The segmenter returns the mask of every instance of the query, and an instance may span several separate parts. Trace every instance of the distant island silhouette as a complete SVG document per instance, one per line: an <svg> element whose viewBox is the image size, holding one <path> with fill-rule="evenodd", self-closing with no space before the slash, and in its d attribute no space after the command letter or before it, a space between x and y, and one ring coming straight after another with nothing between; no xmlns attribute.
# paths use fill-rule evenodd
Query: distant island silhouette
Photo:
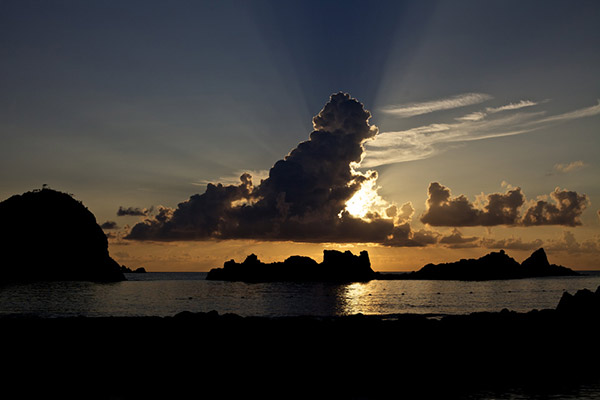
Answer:
<svg viewBox="0 0 600 400"><path fill-rule="evenodd" d="M363 250L358 257L349 251L342 252L334 250L323 250L323 261L319 263L309 257L301 256L291 256L282 262L264 263L258 259L256 255L252 254L247 257L244 262L238 263L233 260L225 262L223 268L215 268L210 270L206 278L208 280L242 281L249 282L290 281L321 281L344 282L355 282L368 281L376 278L377 274L372 270L368 252Z"/></svg>
<svg viewBox="0 0 600 400"><path fill-rule="evenodd" d="M9 197L0 203L0 240L4 249L0 263L0 283L19 281L62 280L81 280L103 282L121 281L125 278L118 263L109 256L107 237L96 221L95 216L81 203L68 194L47 188Z"/></svg>
<svg viewBox="0 0 600 400"><path fill-rule="evenodd" d="M516 279L551 276L575 276L580 274L567 267L550 264L544 249L540 248L520 264L502 250L490 253L478 259L462 259L453 263L428 264L419 270L407 273L397 274L376 272L372 270L368 252L363 250L358 257L348 251L324 250L323 263L318 263L309 257L301 256L291 256L282 262L264 263L254 254L249 255L241 264L231 260L224 263L224 267L211 269L207 276L207 280L241 281L249 282L294 281L359 282L374 280L451 280L472 281Z"/></svg>
<svg viewBox="0 0 600 400"><path fill-rule="evenodd" d="M498 252L492 252L478 259L462 259L456 262L436 264L428 264L419 270L406 274L401 275L400 277L387 275L383 278L394 279L441 280L479 281L490 280L516 279L553 276L575 276L580 274L566 267L550 264L544 249L540 248L532 253L530 257L525 260L520 264L502 250Z"/></svg>

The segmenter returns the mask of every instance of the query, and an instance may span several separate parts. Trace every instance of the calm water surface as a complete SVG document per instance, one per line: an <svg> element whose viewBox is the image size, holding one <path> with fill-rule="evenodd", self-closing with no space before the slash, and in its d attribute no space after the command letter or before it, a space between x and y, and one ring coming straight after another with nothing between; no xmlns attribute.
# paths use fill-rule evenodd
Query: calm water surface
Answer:
<svg viewBox="0 0 600 400"><path fill-rule="evenodd" d="M550 385L546 388L513 388L508 390L498 391L484 391L467 394L458 398L461 400L576 400L596 400L600 399L600 381L594 381L568 387L554 387L554 385Z"/></svg>
<svg viewBox="0 0 600 400"><path fill-rule="evenodd" d="M0 315L15 314L32 314L47 317L70 316L171 316L182 311L203 312L215 310L221 313L235 313L243 316L332 315L344 315L360 313L381 315L404 313L435 314L462 314L479 311L499 311L505 308L520 312L555 307L565 291L572 293L584 288L595 290L600 284L600 271L592 271L583 276L478 282L440 281L373 281L366 283L343 284L307 283L267 283L251 284L236 282L205 281L206 273L161 273L127 274L128 281L108 284L100 284L85 282L49 282L0 286Z"/></svg>
<svg viewBox="0 0 600 400"><path fill-rule="evenodd" d="M373 281L368 283L339 285L319 283L272 283L250 284L235 282L205 281L206 273L163 273L127 274L128 281L108 284L97 284L85 282L51 282L0 286L0 315L23 314L47 317L72 316L172 316L182 311L203 312L215 310L221 313L235 313L243 316L332 315L344 315L360 313L382 315L404 313L435 314L462 314L479 311L499 311L505 308L516 311L525 312L535 309L555 308L564 291L572 293L584 288L595 290L600 284L600 271L586 272L587 276L480 282L436 281ZM600 399L600 380L568 388L533 390L518 388L496 392L485 391L466 394L462 399L510 400L531 399Z"/></svg>

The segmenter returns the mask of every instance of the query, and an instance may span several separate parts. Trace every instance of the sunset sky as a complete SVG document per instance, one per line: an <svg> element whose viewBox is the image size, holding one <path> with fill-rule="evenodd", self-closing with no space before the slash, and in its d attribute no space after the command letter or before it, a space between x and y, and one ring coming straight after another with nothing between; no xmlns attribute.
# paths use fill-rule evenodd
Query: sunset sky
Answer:
<svg viewBox="0 0 600 400"><path fill-rule="evenodd" d="M110 239L109 252L120 263L153 271L179 270L204 271L255 252L262 261L276 261L297 253L321 260L323 249L368 250L375 270L415 270L427 263L478 257L501 248L520 262L540 246L545 248L551 262L579 269L600 269L600 1L58 1L0 0L0 200L45 186L72 194L92 211Z"/></svg>

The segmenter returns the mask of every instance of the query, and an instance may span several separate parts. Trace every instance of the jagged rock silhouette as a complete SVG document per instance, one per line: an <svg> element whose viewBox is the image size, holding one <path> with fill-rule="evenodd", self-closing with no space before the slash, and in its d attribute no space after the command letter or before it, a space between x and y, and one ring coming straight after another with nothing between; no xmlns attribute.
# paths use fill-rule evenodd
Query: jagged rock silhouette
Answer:
<svg viewBox="0 0 600 400"><path fill-rule="evenodd" d="M502 250L490 253L478 259L462 259L456 262L437 264L428 264L419 270L404 274L395 274L376 272L372 270L367 251L362 251L358 257L347 251L343 253L335 250L324 250L323 263L318 263L309 257L291 256L283 262L263 263L253 254L249 255L244 262L238 263L233 260L225 262L224 267L211 269L207 276L208 280L242 281L249 282L286 281L319 281L362 282L372 280L453 280L474 281L531 278L536 277L581 275L569 268L549 263L544 249L540 248L520 264Z"/></svg>
<svg viewBox="0 0 600 400"><path fill-rule="evenodd" d="M544 249L540 248L520 264L502 250L498 252L492 252L478 259L462 259L456 262L436 264L428 264L419 270L410 273L403 276L404 279L449 280L463 280L468 281L514 279L550 276L568 276L580 274L568 268L549 263Z"/></svg>
<svg viewBox="0 0 600 400"><path fill-rule="evenodd" d="M299 256L291 256L282 262L266 263L261 262L256 255L252 254L247 257L244 262L238 263L233 260L225 262L223 268L215 268L209 271L206 280L213 280L240 281L253 282L282 281L317 281L354 282L367 281L375 278L376 274L372 269L367 251L362 251L358 257L349 251L343 252L332 250L324 250L323 263L318 263L309 257Z"/></svg>

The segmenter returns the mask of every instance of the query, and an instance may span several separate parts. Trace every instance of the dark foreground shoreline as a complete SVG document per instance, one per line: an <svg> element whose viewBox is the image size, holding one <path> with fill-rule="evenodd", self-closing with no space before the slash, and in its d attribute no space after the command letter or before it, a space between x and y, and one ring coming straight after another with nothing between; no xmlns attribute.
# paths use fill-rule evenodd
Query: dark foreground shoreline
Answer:
<svg viewBox="0 0 600 400"><path fill-rule="evenodd" d="M555 309L519 313L507 311L430 318L422 315L311 317L245 317L229 314L183 312L171 317L108 317L42 318L19 316L0 317L0 331L4 348L2 362L10 368L4 376L4 391L15 384L27 399L36 394L53 394L75 398L246 398L251 395L263 398L435 398L457 398L481 390L501 392L515 386L544 391L576 390L579 384L600 382L599 309L584 302L577 302L578 296L570 296ZM600 298L600 290L590 297Z"/></svg>

